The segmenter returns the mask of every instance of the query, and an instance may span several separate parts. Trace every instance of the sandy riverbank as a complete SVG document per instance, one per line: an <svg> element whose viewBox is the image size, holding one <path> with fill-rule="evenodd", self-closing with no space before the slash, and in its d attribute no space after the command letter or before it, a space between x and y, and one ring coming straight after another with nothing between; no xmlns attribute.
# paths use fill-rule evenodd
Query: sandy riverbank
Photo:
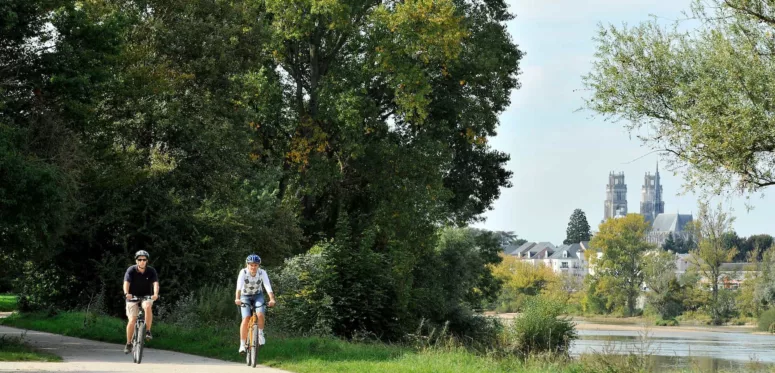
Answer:
<svg viewBox="0 0 775 373"><path fill-rule="evenodd" d="M658 331L663 332L714 332L735 333L746 332L751 333L756 332L756 327L752 325L740 326L715 326L693 325L682 325L669 327L663 326L655 326L652 320L640 317L620 318L600 318L570 317L576 324L576 330L603 331L647 331L654 332ZM517 313L500 313L502 314L489 313L490 316L497 316L506 320L511 320L520 315Z"/></svg>

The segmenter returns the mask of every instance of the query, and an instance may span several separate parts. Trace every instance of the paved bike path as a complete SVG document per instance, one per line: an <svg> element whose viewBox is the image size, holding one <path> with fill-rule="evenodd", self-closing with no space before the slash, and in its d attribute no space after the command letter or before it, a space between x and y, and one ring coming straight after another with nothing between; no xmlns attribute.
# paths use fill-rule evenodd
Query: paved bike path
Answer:
<svg viewBox="0 0 775 373"><path fill-rule="evenodd" d="M24 334L24 342L37 349L55 354L62 357L63 362L48 363L36 362L0 362L0 372L155 372L164 373L181 372L190 373L209 372L218 373L225 372L290 373L279 369L260 366L253 368L246 365L176 352L148 348L144 349L142 364L133 364L131 355L123 354L123 345L88 340L36 331L0 326L0 335L18 336Z"/></svg>

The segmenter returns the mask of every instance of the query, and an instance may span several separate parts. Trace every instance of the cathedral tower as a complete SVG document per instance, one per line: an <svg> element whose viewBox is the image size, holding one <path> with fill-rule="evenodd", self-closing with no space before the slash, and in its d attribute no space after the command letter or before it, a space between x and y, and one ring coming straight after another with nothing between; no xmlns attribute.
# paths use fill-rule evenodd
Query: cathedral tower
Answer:
<svg viewBox="0 0 775 373"><path fill-rule="evenodd" d="M610 218L613 218L620 215L627 215L627 196L626 198L627 188L625 182L624 174L620 173L616 174L612 172L609 175L609 181L606 190L606 197L604 209L604 221Z"/></svg>
<svg viewBox="0 0 775 373"><path fill-rule="evenodd" d="M651 175L650 173L646 173L642 190L642 197L640 207L640 214L643 215L645 220L651 223L655 220L656 216L664 212L664 203L662 199L663 189L660 181L660 177L657 164L656 175Z"/></svg>

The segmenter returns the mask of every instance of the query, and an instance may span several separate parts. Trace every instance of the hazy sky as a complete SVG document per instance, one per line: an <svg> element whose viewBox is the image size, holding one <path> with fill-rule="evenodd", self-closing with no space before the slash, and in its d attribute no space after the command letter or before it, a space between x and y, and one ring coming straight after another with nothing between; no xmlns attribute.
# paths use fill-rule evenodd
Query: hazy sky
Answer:
<svg viewBox="0 0 775 373"><path fill-rule="evenodd" d="M658 156L654 154L635 160L651 151L636 139L631 139L621 124L606 122L587 110L577 111L582 105L581 76L589 71L595 48L593 40L598 23L620 25L624 22L631 25L648 20L650 14L667 21L683 18L681 11L688 9L691 0L510 0L510 9L517 17L508 24L512 37L527 54L521 63L521 89L512 92L512 105L502 115L498 135L491 142L492 146L511 155L507 168L513 172L513 188L503 189L500 198L486 215L487 221L476 226L488 229L514 231L519 237L532 241L548 241L560 245L564 239L569 217L575 208L582 208L594 231L602 219L606 185L610 171L624 172L628 189L628 212L639 212L641 188L645 171L654 172ZM734 227L740 236L762 233L775 234L775 187L771 187L763 198L755 197L751 200L756 209L747 212L742 197L729 203L737 219ZM682 178L666 171L661 172L666 212L688 213L697 211L697 197L692 194L680 195Z"/></svg>

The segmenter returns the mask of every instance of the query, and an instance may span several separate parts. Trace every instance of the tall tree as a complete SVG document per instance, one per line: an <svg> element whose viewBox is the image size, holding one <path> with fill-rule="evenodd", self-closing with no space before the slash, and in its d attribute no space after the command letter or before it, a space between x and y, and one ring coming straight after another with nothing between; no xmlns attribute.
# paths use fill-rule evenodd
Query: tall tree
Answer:
<svg viewBox="0 0 775 373"><path fill-rule="evenodd" d="M724 234L731 232L734 219L719 205L716 210L711 210L707 202L702 202L698 214L698 219L694 222L693 230L698 242L697 248L691 251L690 262L710 285L711 295L710 303L708 306L713 323L717 325L723 323L723 316L722 311L724 307L719 298L722 264L731 261L737 251L736 247L728 248L724 246Z"/></svg>
<svg viewBox="0 0 775 373"><path fill-rule="evenodd" d="M565 244L577 243L590 240L591 236L590 226L587 220L584 212L580 209L575 209L570 217L567 229L566 230L566 239L562 242Z"/></svg>
<svg viewBox="0 0 775 373"><path fill-rule="evenodd" d="M608 292L609 300L622 300L626 307L626 315L634 315L637 297L640 292L640 286L643 280L643 254L654 247L646 241L646 235L650 227L648 222L640 214L629 214L622 218L608 220L600 225L598 232L589 244L603 251L600 258L593 254L594 250L587 251L586 255L591 267L594 267L595 274L600 280L597 285L597 292Z"/></svg>
<svg viewBox="0 0 775 373"><path fill-rule="evenodd" d="M527 242L527 240L520 238L512 231L495 231L491 233L496 236L499 240L501 246L504 247L510 245L519 246Z"/></svg>
<svg viewBox="0 0 775 373"><path fill-rule="evenodd" d="M677 248L677 244L673 234L673 232L669 233L667 238L664 242L662 246L662 247L665 251L669 251L676 252Z"/></svg>
<svg viewBox="0 0 775 373"><path fill-rule="evenodd" d="M671 252L663 251L651 251L644 253L643 263L644 283L648 289L646 296L647 301L656 309L662 319L671 319L679 315L682 311L681 289L675 273L676 269L675 254Z"/></svg>
<svg viewBox="0 0 775 373"><path fill-rule="evenodd" d="M774 242L773 237L767 234L759 234L750 236L746 239L745 245L748 250L745 256L741 260L750 261L757 261L762 260L762 257L765 251L772 246ZM738 253L738 257L740 256Z"/></svg>
<svg viewBox="0 0 775 373"><path fill-rule="evenodd" d="M684 237L684 235L678 235L676 239L676 245L677 249L676 252L684 254L689 253L691 250L696 248L696 242L692 234L690 234Z"/></svg>
<svg viewBox="0 0 775 373"><path fill-rule="evenodd" d="M688 187L713 193L740 191L752 192L775 184L775 138L773 116L775 98L770 93L775 83L775 43L771 36L775 29L775 9L769 2L742 0L695 0L691 9L692 19L697 20L697 29L687 32L680 29L680 24L665 28L656 19L633 27L602 27L597 37L597 51L592 70L584 79L585 85L591 92L586 107L609 119L625 121L628 129L639 136L650 147L665 154L673 170L682 169Z"/></svg>
<svg viewBox="0 0 775 373"><path fill-rule="evenodd" d="M757 305L763 309L772 308L775 303L775 244L767 249L764 253L762 262L760 264L760 275L751 280L755 284L753 292L753 298Z"/></svg>

